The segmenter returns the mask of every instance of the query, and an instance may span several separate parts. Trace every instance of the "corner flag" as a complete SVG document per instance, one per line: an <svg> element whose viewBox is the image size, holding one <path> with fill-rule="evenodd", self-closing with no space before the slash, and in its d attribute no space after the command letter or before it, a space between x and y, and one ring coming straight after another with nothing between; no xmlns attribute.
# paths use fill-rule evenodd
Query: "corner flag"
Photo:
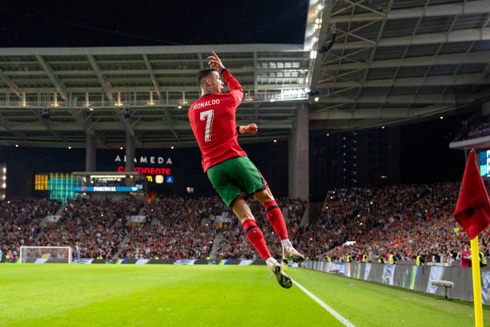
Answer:
<svg viewBox="0 0 490 327"><path fill-rule="evenodd" d="M457 202L454 217L465 230L471 239L475 238L481 232L490 224L490 201L476 162L475 155L475 151L472 149L468 157L462 183Z"/></svg>
<svg viewBox="0 0 490 327"><path fill-rule="evenodd" d="M475 327L483 327L482 299L481 292L481 278L479 262L479 255L475 255L479 252L478 243L478 234L486 228L490 223L490 201L476 162L475 153L474 149L472 149L466 161L466 166L454 216L457 221L465 230L471 239L472 267L473 293L474 299Z"/></svg>

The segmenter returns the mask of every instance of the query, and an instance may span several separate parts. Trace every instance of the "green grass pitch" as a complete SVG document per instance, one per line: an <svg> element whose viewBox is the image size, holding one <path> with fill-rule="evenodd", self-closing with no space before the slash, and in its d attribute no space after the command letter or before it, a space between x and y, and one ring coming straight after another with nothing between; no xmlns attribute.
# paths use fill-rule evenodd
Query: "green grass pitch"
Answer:
<svg viewBox="0 0 490 327"><path fill-rule="evenodd" d="M0 264L0 326L177 326L181 327L196 326L344 326L297 287L286 290L281 288L274 279L270 280L266 266L209 266L133 265L32 265ZM357 327L388 326L459 326L474 326L473 304L453 300L447 301L437 297L303 269L288 268L290 276ZM490 326L490 308L484 307L485 324Z"/></svg>

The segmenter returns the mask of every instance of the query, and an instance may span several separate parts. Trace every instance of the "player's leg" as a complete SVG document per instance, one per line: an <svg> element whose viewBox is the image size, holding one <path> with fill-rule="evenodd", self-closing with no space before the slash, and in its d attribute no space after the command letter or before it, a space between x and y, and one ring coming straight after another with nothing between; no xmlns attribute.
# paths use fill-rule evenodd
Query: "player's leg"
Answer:
<svg viewBox="0 0 490 327"><path fill-rule="evenodd" d="M265 180L256 166L252 163L248 157L240 157L229 161L233 163L232 169L234 181L244 189L246 194L254 194L254 195L264 207L269 222L276 232L281 241L283 249L283 258L287 260L292 260L296 262L300 262L304 260L304 256L295 250L288 238L287 230L283 215L276 202Z"/></svg>
<svg viewBox="0 0 490 327"><path fill-rule="evenodd" d="M241 157L236 160L234 170L236 171L235 175L235 179L238 185L241 185L247 194L253 194L263 206L266 211L267 218L278 236L283 243L289 242L286 225L281 211L278 206L265 180L256 166L252 163L248 157Z"/></svg>
<svg viewBox="0 0 490 327"><path fill-rule="evenodd" d="M213 186L227 206L231 208L241 222L247 237L252 244L263 259L267 261L272 257L266 245L264 237L262 232L255 222L255 219L249 207L243 198L246 194L235 180L233 176L237 174L236 163L238 159L234 158L225 161L208 169L207 174Z"/></svg>
<svg viewBox="0 0 490 327"><path fill-rule="evenodd" d="M248 194L237 180L236 177L244 174L243 167L243 159L240 157L231 159L225 161L208 169L207 174L213 186L225 203L230 207L241 222L247 238L251 243L260 255L266 262L269 268L273 273L281 286L289 289L292 285L292 281L283 271L280 265L271 255L268 249L262 232L257 225L254 217L249 207L245 201L243 196Z"/></svg>
<svg viewBox="0 0 490 327"><path fill-rule="evenodd" d="M243 198L244 197L238 197L233 203L231 208L240 221L245 232L247 238L257 251L260 255L265 261L270 260L272 257L268 249L262 232L257 225L254 217L249 207Z"/></svg>
<svg viewBox="0 0 490 327"><path fill-rule="evenodd" d="M281 211L274 198L269 188L267 188L254 194L255 198L262 204L266 212L267 219L274 229L279 238L280 238L283 250L283 260L292 260L295 262L300 262L304 261L304 256L297 251L292 245L288 237L287 229L285 221Z"/></svg>
<svg viewBox="0 0 490 327"><path fill-rule="evenodd" d="M269 188L267 188L261 191L255 193L254 196L263 206L266 213L267 218L269 222L276 232L281 241L288 240L288 234L287 229L283 215Z"/></svg>
<svg viewBox="0 0 490 327"><path fill-rule="evenodd" d="M292 286L292 282L289 276L287 276L281 268L281 266L271 255L268 249L262 232L257 225L254 217L249 207L243 197L238 197L233 203L231 207L233 211L240 221L241 222L247 238L261 256L266 262L268 267L275 276L281 286L285 288L289 288Z"/></svg>

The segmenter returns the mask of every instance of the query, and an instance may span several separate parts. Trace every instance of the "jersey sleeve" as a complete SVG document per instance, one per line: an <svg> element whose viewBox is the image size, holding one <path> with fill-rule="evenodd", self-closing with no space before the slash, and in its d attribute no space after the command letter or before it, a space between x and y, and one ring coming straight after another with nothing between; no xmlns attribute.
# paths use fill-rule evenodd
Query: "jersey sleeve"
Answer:
<svg viewBox="0 0 490 327"><path fill-rule="evenodd" d="M239 83L227 69L223 72L223 74L222 75L231 92L230 93L232 94L235 101L235 105L237 106L242 102L243 96L243 90L240 84Z"/></svg>

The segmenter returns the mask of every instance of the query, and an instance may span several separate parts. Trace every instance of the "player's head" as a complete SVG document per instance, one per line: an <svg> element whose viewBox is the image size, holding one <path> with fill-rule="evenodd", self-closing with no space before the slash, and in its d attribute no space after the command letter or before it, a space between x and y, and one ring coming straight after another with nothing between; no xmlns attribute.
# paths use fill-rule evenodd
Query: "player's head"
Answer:
<svg viewBox="0 0 490 327"><path fill-rule="evenodd" d="M198 76L197 77L199 86L203 94L214 93L221 93L224 89L224 84L221 79L219 74L216 70L212 69L205 69L198 72Z"/></svg>

